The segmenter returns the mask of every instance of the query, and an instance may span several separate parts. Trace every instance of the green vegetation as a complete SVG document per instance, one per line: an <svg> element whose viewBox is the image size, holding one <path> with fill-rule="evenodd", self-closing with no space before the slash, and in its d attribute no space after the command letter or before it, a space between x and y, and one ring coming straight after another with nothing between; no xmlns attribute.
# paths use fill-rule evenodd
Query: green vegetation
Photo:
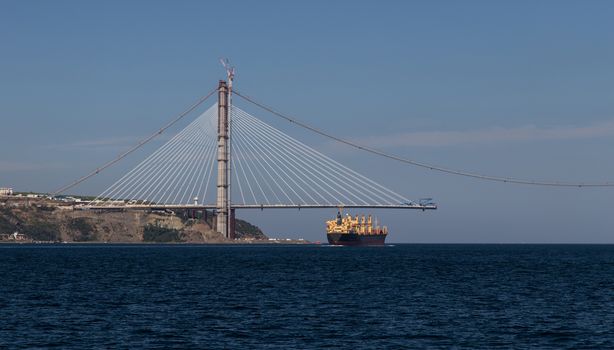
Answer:
<svg viewBox="0 0 614 350"><path fill-rule="evenodd" d="M174 229L162 226L157 223L155 224L149 224L144 227L143 238L143 242L155 242L160 243L177 242L181 242L181 231Z"/></svg>
<svg viewBox="0 0 614 350"><path fill-rule="evenodd" d="M51 212L56 210L56 208L55 206L39 205L35 207L41 211L47 211Z"/></svg>
<svg viewBox="0 0 614 350"><path fill-rule="evenodd" d="M54 223L44 222L36 220L29 223L23 227L22 232L32 239L38 241L56 241L60 240L60 231L58 225Z"/></svg>
<svg viewBox="0 0 614 350"><path fill-rule="evenodd" d="M174 214L181 219L183 224L187 226L190 226L198 222L203 222L207 223L212 228L214 216L213 212L204 210L196 210L189 209L178 212ZM207 221L204 220L205 215L207 216Z"/></svg>
<svg viewBox="0 0 614 350"><path fill-rule="evenodd" d="M83 201L88 201L86 202L92 201L97 198L96 196L92 196L78 195L70 195L70 197L81 199Z"/></svg>
<svg viewBox="0 0 614 350"><path fill-rule="evenodd" d="M253 225L248 222L239 219L235 219L235 236L239 239L244 238L267 239L267 237L257 226Z"/></svg>
<svg viewBox="0 0 614 350"><path fill-rule="evenodd" d="M0 208L0 233L10 234L18 230L19 226L18 225L18 220L13 214L11 210L7 208Z"/></svg>
<svg viewBox="0 0 614 350"><path fill-rule="evenodd" d="M86 218L74 218L69 221L68 226L69 229L78 233L73 237L74 241L86 242L87 241L96 241L98 237L97 236L95 228Z"/></svg>
<svg viewBox="0 0 614 350"><path fill-rule="evenodd" d="M16 208L0 208L0 233L9 234L17 231L17 232L25 234L27 237L37 241L58 241L60 238L60 231L59 226L55 223L39 219L29 219L32 211L36 209L29 207Z"/></svg>

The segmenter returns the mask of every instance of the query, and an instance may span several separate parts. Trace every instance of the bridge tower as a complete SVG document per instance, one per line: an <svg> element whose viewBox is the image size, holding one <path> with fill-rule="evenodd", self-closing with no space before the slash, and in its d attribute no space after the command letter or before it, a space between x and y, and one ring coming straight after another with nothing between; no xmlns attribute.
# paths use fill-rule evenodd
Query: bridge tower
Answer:
<svg viewBox="0 0 614 350"><path fill-rule="evenodd" d="M221 63L226 70L228 83L220 79L218 89L218 162L217 195L216 208L217 212L216 227L218 232L222 234L225 238L234 239L235 225L235 212L231 205L231 132L232 124L231 120L232 98L232 90L235 71L234 67L230 65L229 59L220 59Z"/></svg>
<svg viewBox="0 0 614 350"><path fill-rule="evenodd" d="M230 211L231 207L230 202L230 158L229 145L230 141L229 126L229 89L226 81L220 80L218 87L218 154L217 158L218 162L217 186L216 217L216 227L217 231L227 238L231 238Z"/></svg>

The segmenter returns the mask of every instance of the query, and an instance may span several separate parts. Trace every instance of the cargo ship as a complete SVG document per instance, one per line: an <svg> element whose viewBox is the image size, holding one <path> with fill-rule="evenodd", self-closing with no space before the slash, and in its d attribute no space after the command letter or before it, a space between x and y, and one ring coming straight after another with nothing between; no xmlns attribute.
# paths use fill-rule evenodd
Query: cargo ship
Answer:
<svg viewBox="0 0 614 350"><path fill-rule="evenodd" d="M327 237L329 244L334 245L356 246L375 245L384 245L388 233L387 226L380 227L377 223L373 227L372 217L363 215L360 219L357 214L354 218L349 214L343 215L339 209L336 219L326 221L326 225Z"/></svg>

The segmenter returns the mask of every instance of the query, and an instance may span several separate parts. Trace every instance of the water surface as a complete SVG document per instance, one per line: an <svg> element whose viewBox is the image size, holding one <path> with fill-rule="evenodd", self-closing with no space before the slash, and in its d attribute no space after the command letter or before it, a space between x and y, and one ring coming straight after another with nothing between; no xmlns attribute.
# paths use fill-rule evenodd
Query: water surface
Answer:
<svg viewBox="0 0 614 350"><path fill-rule="evenodd" d="M614 348L614 246L592 245L399 245L384 247L267 246L107 245L0 245L0 347L121 348L257 348L280 349L331 348L371 349L376 348Z"/></svg>

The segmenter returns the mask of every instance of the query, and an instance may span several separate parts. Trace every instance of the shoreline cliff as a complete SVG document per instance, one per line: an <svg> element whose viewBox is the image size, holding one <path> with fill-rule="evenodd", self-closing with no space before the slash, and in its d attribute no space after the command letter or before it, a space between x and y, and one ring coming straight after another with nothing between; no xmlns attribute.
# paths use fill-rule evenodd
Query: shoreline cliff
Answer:
<svg viewBox="0 0 614 350"><path fill-rule="evenodd" d="M215 217L211 212L165 211L123 211L107 212L88 210L81 210L72 206L61 205L45 200L28 200L2 199L0 203L0 242L57 242L122 243L227 243L235 242L223 237L212 229L212 224ZM265 241L269 238L257 227L245 221L237 219L235 229L236 239L243 241Z"/></svg>

